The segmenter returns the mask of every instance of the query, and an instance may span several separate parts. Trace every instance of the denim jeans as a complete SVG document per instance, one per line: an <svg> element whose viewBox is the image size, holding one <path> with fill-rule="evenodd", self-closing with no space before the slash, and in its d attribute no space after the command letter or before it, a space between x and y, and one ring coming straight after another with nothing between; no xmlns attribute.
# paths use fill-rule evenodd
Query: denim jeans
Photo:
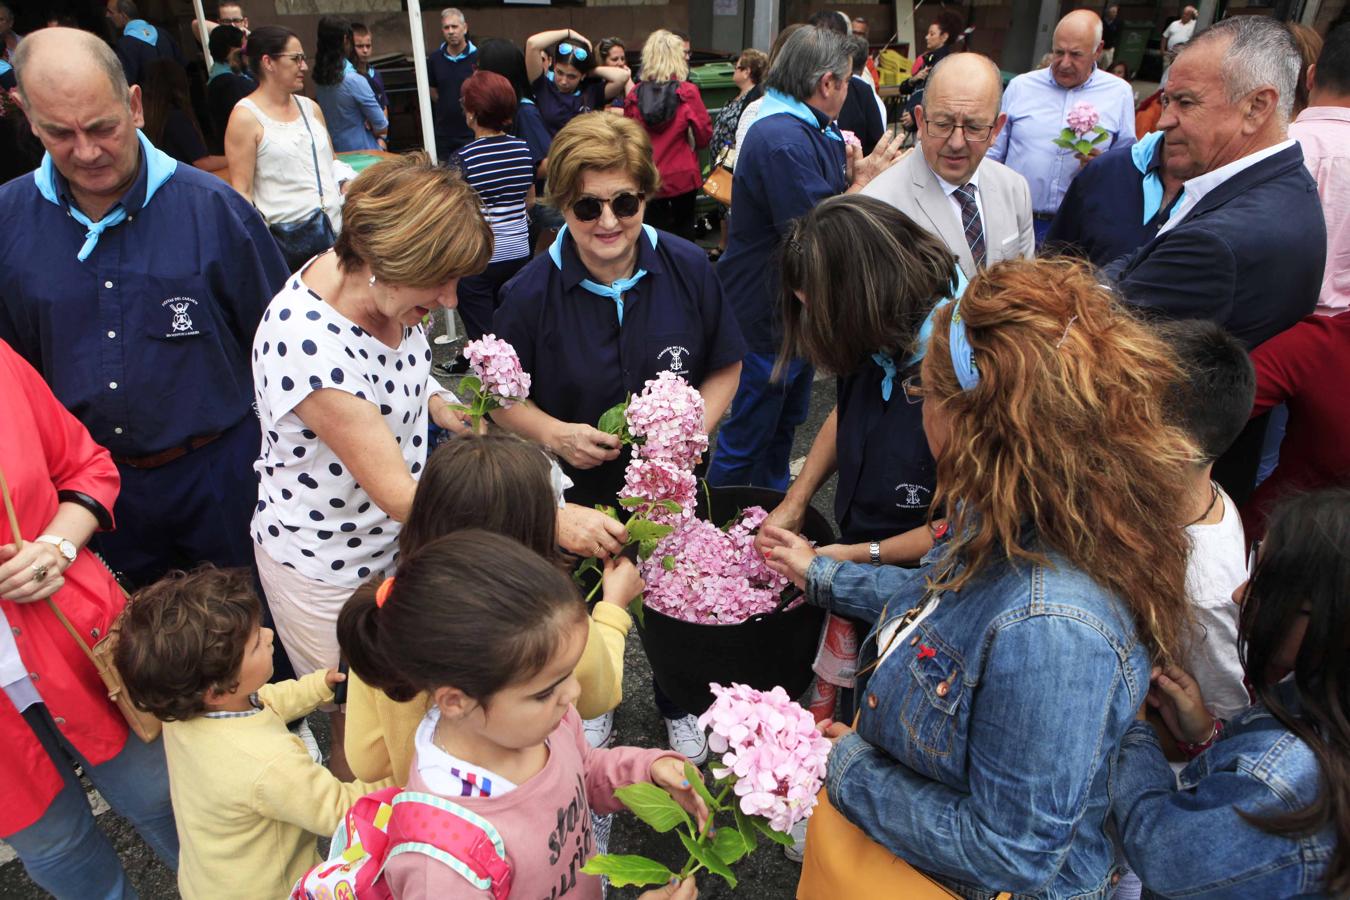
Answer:
<svg viewBox="0 0 1350 900"><path fill-rule="evenodd" d="M61 734L44 704L34 704L22 714L61 773L65 785L36 823L5 838L21 859L31 879L60 900L122 900L137 897L110 841L97 826L84 789L73 769L77 763L114 810L131 821L146 842L169 868L176 871L179 846L170 798L168 776L162 740L147 745L131 734L122 752L99 766L92 766Z"/></svg>

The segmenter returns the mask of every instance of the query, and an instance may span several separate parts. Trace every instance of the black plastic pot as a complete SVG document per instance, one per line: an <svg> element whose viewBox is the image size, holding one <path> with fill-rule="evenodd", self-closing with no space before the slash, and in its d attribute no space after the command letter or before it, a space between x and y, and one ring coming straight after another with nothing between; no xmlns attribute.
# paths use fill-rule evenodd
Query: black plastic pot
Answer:
<svg viewBox="0 0 1350 900"><path fill-rule="evenodd" d="M805 692L814 676L811 669L825 612L821 609L802 604L788 611L759 615L736 625L711 625L686 622L645 608L637 628L658 686L676 704L690 714L700 714L714 702L708 686L711 681L726 685L736 681L764 691L780 685L794 699ZM759 505L771 512L782 499L782 492L753 487L711 488L711 517L701 496L697 514L721 526L745 507ZM823 546L835 539L830 522L819 511L809 507L803 529L805 536Z"/></svg>

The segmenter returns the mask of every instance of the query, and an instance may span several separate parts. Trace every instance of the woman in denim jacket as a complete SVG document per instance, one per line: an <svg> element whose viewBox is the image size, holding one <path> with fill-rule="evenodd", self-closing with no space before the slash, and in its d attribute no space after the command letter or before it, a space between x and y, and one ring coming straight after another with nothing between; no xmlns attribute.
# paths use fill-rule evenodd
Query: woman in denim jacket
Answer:
<svg viewBox="0 0 1350 900"><path fill-rule="evenodd" d="M950 530L916 570L843 563L815 554L801 539L778 528L768 535L774 567L805 585L809 601L873 626L861 649L857 733L835 724L826 786L831 804L871 838L967 898L1009 891L1020 897L1107 898L1120 875L1106 825L1110 809L1108 778L1120 740L1144 700L1152 655L1170 653L1185 621L1182 464L1196 452L1164 418L1161 396L1179 373L1166 347L1108 295L1086 267L1069 261L1002 262L976 277L957 304L936 309L920 379L925 430L938 466L937 505L950 511Z"/></svg>
<svg viewBox="0 0 1350 900"><path fill-rule="evenodd" d="M1175 668L1157 674L1150 698L1184 749L1200 742L1214 744L1181 772L1179 789L1152 727L1144 722L1133 723L1125 737L1113 786L1113 805L1126 855L1148 892L1167 897L1205 899L1345 896L1350 890L1350 708L1350 555L1350 492L1342 489L1298 496L1278 507L1250 581L1234 591L1234 601L1242 603L1240 649L1258 703L1226 724L1211 717L1191 676Z"/></svg>

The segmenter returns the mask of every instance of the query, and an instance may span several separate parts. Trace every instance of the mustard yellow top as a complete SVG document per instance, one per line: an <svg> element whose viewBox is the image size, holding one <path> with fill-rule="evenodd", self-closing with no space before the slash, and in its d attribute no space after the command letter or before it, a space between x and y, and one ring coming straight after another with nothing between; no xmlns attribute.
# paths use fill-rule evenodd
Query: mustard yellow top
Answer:
<svg viewBox="0 0 1350 900"><path fill-rule="evenodd" d="M334 698L323 670L301 679L266 685L258 693L263 708L250 715L226 718L197 717L186 721L165 723L163 736L180 847L178 885L184 900L249 900L286 897L300 876L319 860L314 835L330 836L346 812L361 795L392 785L392 781L343 783L311 758L303 743L286 729L286 724Z"/></svg>
<svg viewBox="0 0 1350 900"><path fill-rule="evenodd" d="M349 672L344 746L348 762L357 777L364 780L392 778L401 786L406 785L414 752L414 734L430 704L430 697L424 693L405 703L394 702L382 691L365 684L354 672ZM626 637L632 626L632 619L626 610L614 604L602 602L596 604L589 621L588 641L576 671L581 691L576 707L582 718L595 718L617 707L622 699L623 659Z"/></svg>

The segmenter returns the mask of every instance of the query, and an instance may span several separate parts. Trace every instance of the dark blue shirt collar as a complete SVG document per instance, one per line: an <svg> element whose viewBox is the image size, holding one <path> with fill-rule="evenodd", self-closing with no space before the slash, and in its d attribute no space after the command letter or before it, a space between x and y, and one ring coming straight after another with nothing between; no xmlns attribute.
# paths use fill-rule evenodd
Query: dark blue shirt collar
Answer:
<svg viewBox="0 0 1350 900"><path fill-rule="evenodd" d="M561 278L563 290L570 290L580 285L583 280L593 279L593 275L587 269L580 259L576 251L575 238L569 233L564 233L561 237ZM652 238L657 232L644 224L642 231L638 236L638 254L635 270L644 270L650 275L662 274L664 270L659 253Z"/></svg>

